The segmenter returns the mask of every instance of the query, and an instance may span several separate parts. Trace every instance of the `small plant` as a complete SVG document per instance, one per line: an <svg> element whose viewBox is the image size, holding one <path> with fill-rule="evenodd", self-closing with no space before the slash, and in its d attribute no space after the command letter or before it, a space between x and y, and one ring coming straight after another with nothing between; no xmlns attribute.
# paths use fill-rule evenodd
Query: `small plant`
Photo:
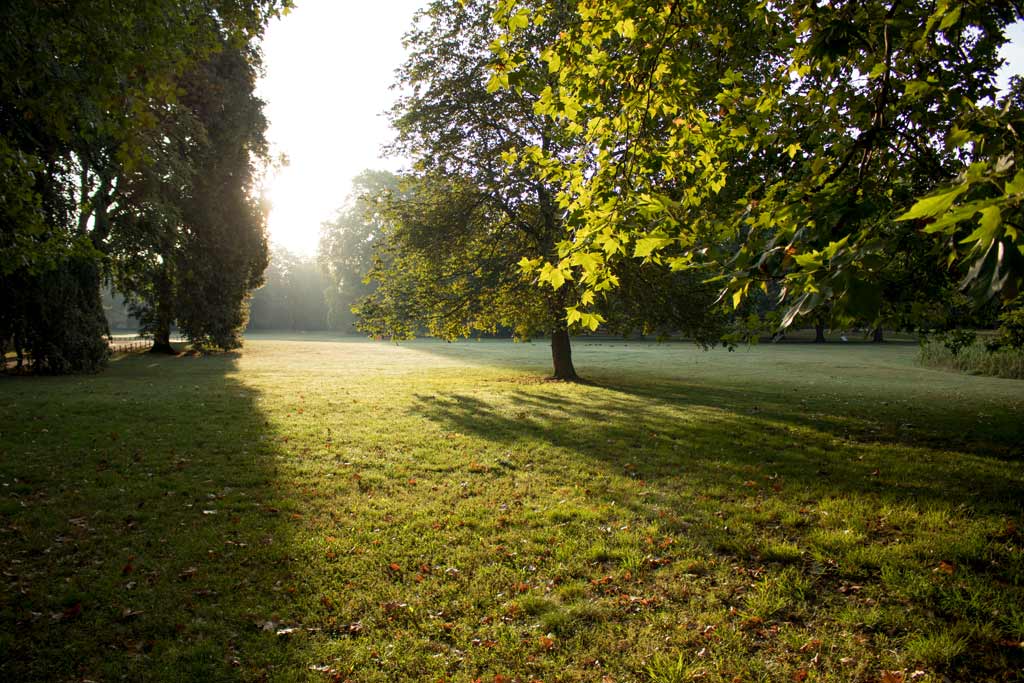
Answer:
<svg viewBox="0 0 1024 683"><path fill-rule="evenodd" d="M977 341L977 335L974 331L959 329L954 329L938 337L943 345L955 357L959 355L961 351L972 346Z"/></svg>
<svg viewBox="0 0 1024 683"><path fill-rule="evenodd" d="M954 659L965 651L968 645L968 639L949 630L935 633L919 635L909 640L906 646L907 654L915 661L928 666L946 666Z"/></svg>
<svg viewBox="0 0 1024 683"><path fill-rule="evenodd" d="M675 659L667 655L661 654L657 655L653 660L646 665L645 670L649 678L652 683L684 683L689 677L687 669L681 652Z"/></svg>

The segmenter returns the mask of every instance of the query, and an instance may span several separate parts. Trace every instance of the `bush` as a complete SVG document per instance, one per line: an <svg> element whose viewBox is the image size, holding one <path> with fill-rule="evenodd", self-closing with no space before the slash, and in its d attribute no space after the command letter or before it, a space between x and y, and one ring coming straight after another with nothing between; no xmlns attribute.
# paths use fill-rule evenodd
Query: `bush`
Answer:
<svg viewBox="0 0 1024 683"><path fill-rule="evenodd" d="M1024 379L1024 350L1005 347L991 349L985 344L976 340L967 345L954 344L951 349L947 339L923 340L918 360L922 366L955 370L969 374L1018 379Z"/></svg>
<svg viewBox="0 0 1024 683"><path fill-rule="evenodd" d="M1000 326L997 330L997 336L986 345L990 350L1009 349L1024 350L1024 301L1019 297L1015 304L1005 310L999 317Z"/></svg>

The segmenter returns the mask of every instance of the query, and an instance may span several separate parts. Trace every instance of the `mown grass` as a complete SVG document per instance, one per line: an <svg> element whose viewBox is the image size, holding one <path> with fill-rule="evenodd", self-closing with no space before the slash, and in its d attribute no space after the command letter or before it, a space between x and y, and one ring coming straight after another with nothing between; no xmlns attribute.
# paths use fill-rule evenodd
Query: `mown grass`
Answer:
<svg viewBox="0 0 1024 683"><path fill-rule="evenodd" d="M982 341L978 341L959 350L955 354L939 340L929 340L921 344L919 360L923 366L957 371L975 375L983 375L1013 379L1024 379L1024 351L1006 348L990 352Z"/></svg>
<svg viewBox="0 0 1024 683"><path fill-rule="evenodd" d="M3 589L0 601L0 680L21 680L683 681L1019 680L1024 660L1022 393L1016 383L921 369L913 345L775 345L704 353L684 344L577 342L575 362L590 384L548 383L545 345L492 342L390 344L297 337L291 340L251 339L241 354L169 358L124 356L98 377L0 379L0 549Z"/></svg>

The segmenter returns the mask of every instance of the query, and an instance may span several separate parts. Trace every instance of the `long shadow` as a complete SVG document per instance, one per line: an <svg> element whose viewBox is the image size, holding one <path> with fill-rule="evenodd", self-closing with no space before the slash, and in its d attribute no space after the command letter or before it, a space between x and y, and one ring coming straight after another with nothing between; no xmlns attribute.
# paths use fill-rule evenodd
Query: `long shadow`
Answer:
<svg viewBox="0 0 1024 683"><path fill-rule="evenodd" d="M633 475L647 479L676 476L681 470L698 489L741 484L753 477L752 471L783 478L791 488L815 490L820 496L864 494L886 501L1006 508L1019 504L1023 480L1020 468L1005 461L1021 446L1008 427L978 442L962 435L955 447L941 433L903 433L900 417L883 427L878 413L856 416L838 414L824 406L810 412L793 403L759 401L740 391L669 383L617 382L587 388L584 394L572 396L555 386L540 392L517 390L502 394L493 401L467 392L417 397L410 410L449 429L507 445L534 439L604 464L619 472L627 465ZM944 449L940 454L931 449L939 443Z"/></svg>
<svg viewBox="0 0 1024 683"><path fill-rule="evenodd" d="M288 520L276 489L275 438L259 406L257 393L233 377L238 360L233 354L171 358L136 354L118 359L103 375L65 378L13 378L0 384L0 557L4 557L0 611L0 679L9 681L96 680L229 680L261 678L286 656L280 631L291 608L287 586L296 572Z"/></svg>
<svg viewBox="0 0 1024 683"><path fill-rule="evenodd" d="M755 423L766 420L815 429L838 439L956 451L1017 462L1024 460L1024 391L1015 400L998 403L992 398L983 398L973 405L971 395L962 397L916 386L912 368L860 368L865 359L853 356L844 366L842 353L879 349L868 343L835 344L830 348L798 341L781 345L803 347L813 352L807 359L819 364L826 358L838 365L790 375L767 373L747 382L730 378L726 366L686 380L686 368L673 368L668 357L661 367L631 367L635 363L650 363L648 356L661 348L645 341L610 344L605 340L590 342L577 339L575 348L580 356L593 346L614 355L598 357L600 364L576 363L587 384L622 395L679 407L700 406L752 415ZM424 344L414 348L419 352L522 372L536 372L547 359L525 347L480 349L474 344ZM884 374L888 370L908 374L904 383L896 383ZM846 377L846 370L877 372L877 386L870 375ZM916 347L912 343L890 342L886 350L896 347ZM843 381L851 378L859 383L857 391L844 385ZM1009 389L1014 388L1014 380L995 380ZM639 349L638 357L616 355ZM622 369L607 364L626 360ZM770 363L772 359L758 359L754 362ZM960 377L966 383L976 378Z"/></svg>

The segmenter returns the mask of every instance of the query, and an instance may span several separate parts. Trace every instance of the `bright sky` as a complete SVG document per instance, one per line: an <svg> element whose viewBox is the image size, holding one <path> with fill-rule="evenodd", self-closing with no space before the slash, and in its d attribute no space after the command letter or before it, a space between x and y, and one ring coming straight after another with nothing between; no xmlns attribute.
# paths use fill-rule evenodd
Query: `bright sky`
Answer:
<svg viewBox="0 0 1024 683"><path fill-rule="evenodd" d="M297 9L269 26L263 45L266 74L258 86L270 124L268 135L274 154L285 153L291 163L268 180L267 190L272 203L269 224L270 240L300 254L315 255L321 222L332 217L349 195L352 178L366 168L396 170L408 165L406 159L383 159L381 147L391 141L392 133L384 115L397 95L390 89L396 69L406 58L400 39L411 25L412 15L427 0L299 0ZM1024 25L1018 24L1010 30L1011 43L1001 53L1008 63L999 78L1003 87L1011 74L1024 72Z"/></svg>
<svg viewBox="0 0 1024 683"><path fill-rule="evenodd" d="M393 137L384 114L397 95L390 88L394 71L405 59L400 39L410 26L414 12L426 0L301 0L289 15L270 24L263 43L265 76L259 83L258 93L266 102L265 112L270 123L268 137L274 154L286 153L291 163L269 179L267 189L272 205L268 227L272 241L300 254L315 255L321 221L331 218L350 192L351 179L366 168L396 170L408 165L405 159L383 159L381 147Z"/></svg>

